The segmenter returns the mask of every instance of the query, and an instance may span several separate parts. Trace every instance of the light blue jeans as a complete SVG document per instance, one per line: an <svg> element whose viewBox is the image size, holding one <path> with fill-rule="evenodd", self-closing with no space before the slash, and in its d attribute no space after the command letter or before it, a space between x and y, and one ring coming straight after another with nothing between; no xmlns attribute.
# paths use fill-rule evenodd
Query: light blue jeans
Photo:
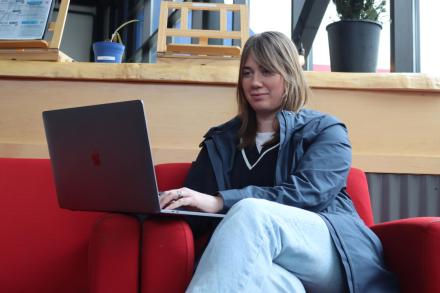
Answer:
<svg viewBox="0 0 440 293"><path fill-rule="evenodd" d="M187 290L188 293L199 292L207 293L216 292L312 292L344 292L345 280L343 268L327 227L324 221L319 215L305 210L260 199L249 198L242 200L233 206L217 228L212 237L201 259L194 276Z"/></svg>

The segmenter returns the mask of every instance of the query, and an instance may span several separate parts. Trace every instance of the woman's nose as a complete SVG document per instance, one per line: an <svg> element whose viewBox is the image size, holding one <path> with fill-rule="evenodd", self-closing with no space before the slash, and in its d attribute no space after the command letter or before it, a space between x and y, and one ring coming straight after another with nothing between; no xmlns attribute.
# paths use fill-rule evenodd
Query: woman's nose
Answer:
<svg viewBox="0 0 440 293"><path fill-rule="evenodd" d="M252 86L257 87L261 86L262 84L261 80L261 76L258 74L254 74L252 80Z"/></svg>

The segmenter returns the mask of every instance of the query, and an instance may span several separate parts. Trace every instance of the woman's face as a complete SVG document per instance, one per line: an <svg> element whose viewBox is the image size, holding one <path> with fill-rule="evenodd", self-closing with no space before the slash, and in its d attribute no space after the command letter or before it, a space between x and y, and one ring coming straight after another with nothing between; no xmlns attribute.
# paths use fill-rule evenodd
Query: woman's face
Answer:
<svg viewBox="0 0 440 293"><path fill-rule="evenodd" d="M247 59L242 69L242 86L246 99L258 116L263 115L270 115L276 113L279 109L283 101L284 91L284 79L279 73L271 72L257 64L255 60L252 52Z"/></svg>

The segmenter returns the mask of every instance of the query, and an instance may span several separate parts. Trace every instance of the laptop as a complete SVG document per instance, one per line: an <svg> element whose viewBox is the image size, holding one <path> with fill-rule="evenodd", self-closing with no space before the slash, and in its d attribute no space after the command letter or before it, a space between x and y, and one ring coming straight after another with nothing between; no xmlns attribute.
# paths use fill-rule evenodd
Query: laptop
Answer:
<svg viewBox="0 0 440 293"><path fill-rule="evenodd" d="M224 217L224 214L218 214L179 210L165 210L160 208L159 195L149 141L146 119L142 100L136 100L98 105L43 111L43 120L59 205L61 208L84 211L101 211L131 213L188 215L193 216Z"/></svg>

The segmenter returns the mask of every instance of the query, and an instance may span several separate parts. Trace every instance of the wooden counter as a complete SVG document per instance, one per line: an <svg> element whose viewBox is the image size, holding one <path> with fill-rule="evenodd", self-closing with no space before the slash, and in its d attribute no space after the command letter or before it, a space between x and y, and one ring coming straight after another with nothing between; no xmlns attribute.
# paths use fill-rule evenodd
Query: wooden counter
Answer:
<svg viewBox="0 0 440 293"><path fill-rule="evenodd" d="M0 157L48 157L41 116L43 110L142 98L145 106L155 162L189 161L194 158L203 135L210 126L224 122L236 113L235 88L238 71L237 65L215 63L195 64L119 64L73 63L0 61ZM313 93L309 107L335 115L347 124L353 146L353 164L370 172L424 174L440 174L440 78L421 74L370 74L305 72Z"/></svg>

